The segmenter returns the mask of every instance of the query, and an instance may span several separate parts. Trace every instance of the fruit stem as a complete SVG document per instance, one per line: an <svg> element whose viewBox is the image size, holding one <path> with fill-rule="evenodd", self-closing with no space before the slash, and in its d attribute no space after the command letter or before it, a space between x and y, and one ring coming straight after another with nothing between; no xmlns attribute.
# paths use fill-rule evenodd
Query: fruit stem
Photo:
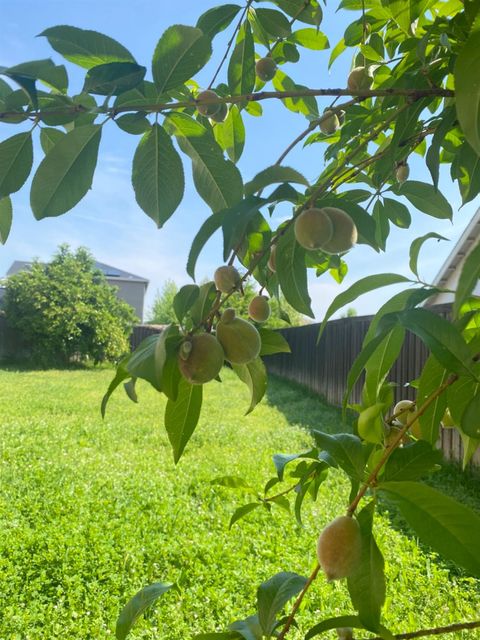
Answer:
<svg viewBox="0 0 480 640"><path fill-rule="evenodd" d="M306 593L317 576L320 570L320 566L317 562L317 565L308 579L304 587L298 596L292 608L292 610L282 630L278 636L277 635L277 640L283 640L288 632L292 624L296 614L301 604Z"/></svg>

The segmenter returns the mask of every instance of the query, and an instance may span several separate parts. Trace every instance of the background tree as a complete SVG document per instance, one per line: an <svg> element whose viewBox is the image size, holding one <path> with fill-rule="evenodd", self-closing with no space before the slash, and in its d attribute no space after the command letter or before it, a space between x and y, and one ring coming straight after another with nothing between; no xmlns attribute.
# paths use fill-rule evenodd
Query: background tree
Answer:
<svg viewBox="0 0 480 640"><path fill-rule="evenodd" d="M117 297L114 290L107 282L102 272L95 268L94 259L84 247L72 252L67 245L62 245L50 263L33 262L30 269L18 272L7 279L4 303L4 308L8 325L19 332L34 360L43 366L68 363L73 359L92 360L96 363L106 360L114 361L129 351L128 337L131 332L135 318L132 307Z"/></svg>
<svg viewBox="0 0 480 640"><path fill-rule="evenodd" d="M149 311L147 323L156 324L167 324L177 321L173 309L173 301L175 296L178 292L178 287L174 281L170 279L167 279L164 284L161 291L157 291L151 308Z"/></svg>

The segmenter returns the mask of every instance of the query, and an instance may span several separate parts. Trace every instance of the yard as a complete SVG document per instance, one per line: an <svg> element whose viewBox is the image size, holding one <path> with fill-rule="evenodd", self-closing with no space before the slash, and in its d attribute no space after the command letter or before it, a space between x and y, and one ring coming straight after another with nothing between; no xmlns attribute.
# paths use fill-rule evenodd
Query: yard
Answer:
<svg viewBox="0 0 480 640"><path fill-rule="evenodd" d="M236 508L252 499L240 493L210 484L213 478L226 475L240 475L260 490L274 472L271 455L278 452L298 452L310 446L309 425L329 431L339 430L338 412L280 381L271 380L268 397L250 416L242 417L248 403L247 390L226 370L223 383L206 386L205 408L199 426L176 468L162 424L163 399L144 384L139 387L140 404L136 407L119 391L112 397L105 421L100 418L99 403L113 373L108 369L91 370L32 372L0 371L1 458L0 549L0 640L102 639L114 636L115 619L121 606L141 587L155 581L175 581L181 591L167 593L131 634L131 639L186 639L197 633L225 629L230 622L254 613L256 586L282 569L308 575L315 561L315 542L322 525L345 509L349 488L334 471L320 490L318 503L305 502L303 529L283 509L258 510L228 530L229 519ZM384 623L395 632L479 618L479 583L452 568L405 536L400 526L388 528L388 512L376 520L376 535L386 559L388 591ZM292 638L300 638L321 612L322 616L350 612L345 585L327 584L321 576L310 592ZM479 481L470 479L460 497L480 508ZM444 491L450 491L457 480L456 472L443 473ZM479 630L443 636L447 638L480 638Z"/></svg>

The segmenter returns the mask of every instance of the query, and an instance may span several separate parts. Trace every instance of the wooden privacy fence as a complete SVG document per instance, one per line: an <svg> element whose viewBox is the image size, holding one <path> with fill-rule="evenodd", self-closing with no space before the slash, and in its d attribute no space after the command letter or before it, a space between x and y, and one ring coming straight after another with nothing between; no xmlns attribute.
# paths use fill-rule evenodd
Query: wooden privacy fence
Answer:
<svg viewBox="0 0 480 640"><path fill-rule="evenodd" d="M346 387L347 376L353 362L360 351L365 336L373 316L365 316L339 319L328 322L318 346L317 341L320 325L316 324L279 330L290 345L291 353L265 357L265 363L269 372L287 380L295 381L321 396L329 403L337 406L341 406ZM429 352L422 342L414 335L408 332L402 349L388 379L398 385L395 389L395 399L415 399L415 390L405 386L407 382L416 379L420 374ZM447 460L461 462L463 458L463 447L461 438L456 429L441 429L441 447ZM349 401L356 404L361 401L362 377L354 388ZM439 305L431 309L446 317L450 310L450 305ZM480 467L480 450L477 450L471 464Z"/></svg>

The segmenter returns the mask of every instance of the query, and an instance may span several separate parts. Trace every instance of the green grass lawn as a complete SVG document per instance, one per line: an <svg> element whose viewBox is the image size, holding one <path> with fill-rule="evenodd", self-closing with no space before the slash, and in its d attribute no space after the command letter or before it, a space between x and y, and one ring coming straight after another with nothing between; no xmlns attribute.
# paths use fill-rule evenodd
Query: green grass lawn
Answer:
<svg viewBox="0 0 480 640"><path fill-rule="evenodd" d="M209 483L217 476L238 474L260 489L273 474L272 453L304 451L312 443L305 427L314 426L328 431L339 430L338 413L318 400L282 382L271 380L268 398L249 416L242 417L248 405L248 391L226 370L223 384L207 385L201 422L176 468L162 424L164 400L146 385L139 385L140 404L135 407L120 390L112 397L105 422L100 419L99 404L113 371L105 370L30 372L0 371L1 460L0 475L0 640L79 640L113 638L118 609L141 587L154 581L175 581L181 593L168 592L131 634L131 639L181 640L197 633L224 629L231 622L254 612L257 585L281 570L309 574L315 562L315 541L325 522L346 509L349 488L339 473L333 472L320 490L318 503L304 502L304 528L297 527L293 516L278 508L270 514L260 509L228 530L229 519L236 507L248 501L248 497ZM385 623L395 632L480 617L478 582L456 571L403 534L402 529L390 527L387 512L376 519L376 537L385 556L388 581ZM324 617L351 612L344 584L327 584L321 576L310 592L298 621L301 628L288 636L301 639L307 628ZM480 630L443 637L480 638Z"/></svg>

